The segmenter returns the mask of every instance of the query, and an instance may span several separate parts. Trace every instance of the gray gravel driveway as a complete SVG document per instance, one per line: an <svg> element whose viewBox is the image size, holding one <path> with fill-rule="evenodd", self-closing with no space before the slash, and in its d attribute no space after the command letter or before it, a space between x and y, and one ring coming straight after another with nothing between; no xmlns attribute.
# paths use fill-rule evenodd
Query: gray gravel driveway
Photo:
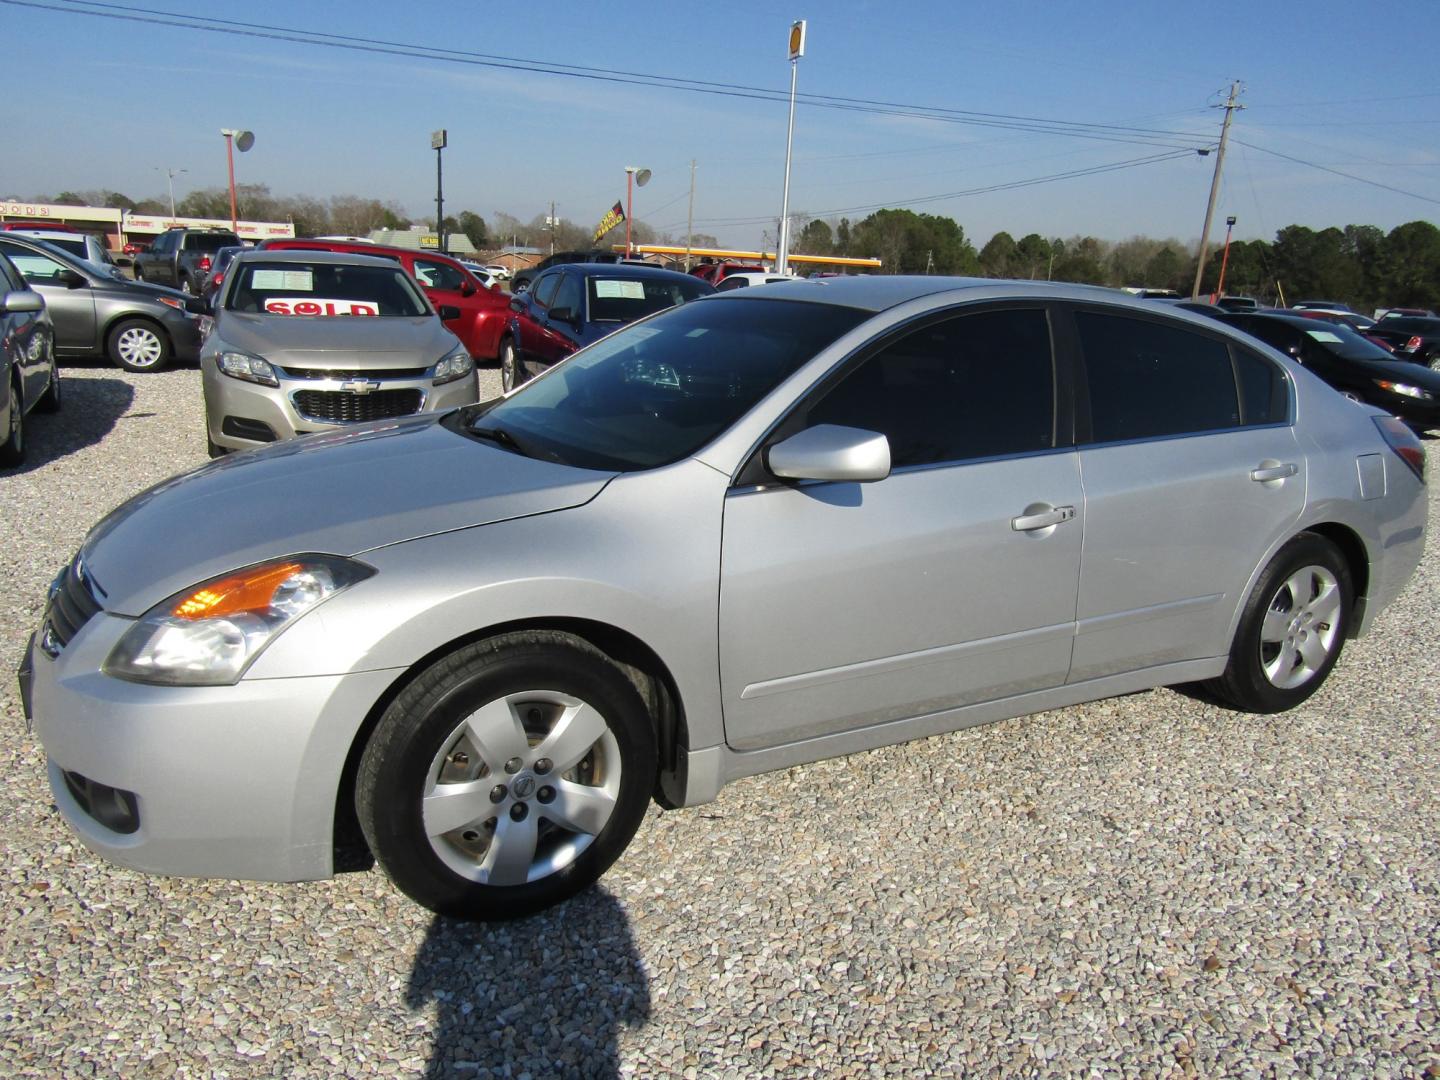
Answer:
<svg viewBox="0 0 1440 1080"><path fill-rule="evenodd" d="M298 886L150 878L102 863L74 840L50 803L39 743L25 732L13 673L50 579L98 517L127 496L206 457L198 373L191 367L140 377L98 365L66 367L65 412L33 418L30 466L0 473L0 753L6 782L0 786L0 1074L31 1076L867 1076L1440 1076L1440 846L1436 839L1440 756L1440 559L1433 534L1421 573L1368 639L1350 643L1330 683L1300 711L1269 718L1237 715L1168 690L1138 694L738 782L705 808L648 816L633 846L595 891L532 920L484 928L440 921L406 901L374 870Z"/></svg>

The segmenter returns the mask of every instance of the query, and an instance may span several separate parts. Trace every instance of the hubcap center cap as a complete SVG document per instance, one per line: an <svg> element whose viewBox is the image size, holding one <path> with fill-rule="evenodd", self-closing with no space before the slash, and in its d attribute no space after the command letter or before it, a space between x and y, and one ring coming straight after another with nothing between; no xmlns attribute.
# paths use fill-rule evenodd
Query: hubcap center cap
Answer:
<svg viewBox="0 0 1440 1080"><path fill-rule="evenodd" d="M515 798L523 800L529 798L535 793L537 786L537 779L528 772L517 776L511 784L511 790Z"/></svg>

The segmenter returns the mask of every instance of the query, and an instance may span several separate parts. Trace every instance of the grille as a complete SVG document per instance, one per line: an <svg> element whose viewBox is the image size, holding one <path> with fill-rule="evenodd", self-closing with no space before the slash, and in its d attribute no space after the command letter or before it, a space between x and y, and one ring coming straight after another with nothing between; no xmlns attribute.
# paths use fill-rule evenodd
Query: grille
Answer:
<svg viewBox="0 0 1440 1080"><path fill-rule="evenodd" d="M309 419L330 423L361 422L405 416L418 412L422 404L422 391L418 389L377 390L366 394L357 394L340 391L324 391L304 390L296 392L292 399L298 412Z"/></svg>
<svg viewBox="0 0 1440 1080"><path fill-rule="evenodd" d="M428 368L423 367L396 369L343 369L286 367L280 370L287 377L299 380L344 380L361 378L382 380L387 379L420 379L426 375Z"/></svg>
<svg viewBox="0 0 1440 1080"><path fill-rule="evenodd" d="M55 640L62 649L86 623L102 609L78 555L56 580L50 596L45 619Z"/></svg>

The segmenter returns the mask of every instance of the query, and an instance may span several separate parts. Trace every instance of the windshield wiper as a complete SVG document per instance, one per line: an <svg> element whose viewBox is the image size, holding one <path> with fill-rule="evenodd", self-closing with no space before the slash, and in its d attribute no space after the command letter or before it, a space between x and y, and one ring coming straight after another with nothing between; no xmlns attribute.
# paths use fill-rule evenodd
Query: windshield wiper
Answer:
<svg viewBox="0 0 1440 1080"><path fill-rule="evenodd" d="M497 427L484 427L476 425L469 428L469 432L476 437L490 441L512 452L525 456L531 456L528 452L510 432Z"/></svg>

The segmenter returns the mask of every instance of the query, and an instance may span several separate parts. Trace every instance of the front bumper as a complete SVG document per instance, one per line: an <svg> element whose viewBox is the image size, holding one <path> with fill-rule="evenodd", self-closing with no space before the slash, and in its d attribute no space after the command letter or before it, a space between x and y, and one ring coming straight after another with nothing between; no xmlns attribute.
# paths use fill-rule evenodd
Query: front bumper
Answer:
<svg viewBox="0 0 1440 1080"><path fill-rule="evenodd" d="M225 687L159 687L126 682L102 674L101 664L132 621L101 612L86 623L55 660L33 645L27 650L29 711L48 757L52 793L58 809L88 847L117 864L157 874L287 881L323 878L332 874L334 809L343 766L359 725L398 673L390 671L280 679L247 679ZM102 825L107 815L77 798L76 777L95 789L133 795L136 823L130 832Z"/></svg>
<svg viewBox="0 0 1440 1080"><path fill-rule="evenodd" d="M368 380L293 378L280 373L279 387L267 387L221 374L214 357L207 355L201 363L207 426L211 442L230 450L248 449L305 434L354 428L359 424L399 419L399 415L335 422L306 413L301 406L302 394L344 394L346 383ZM369 393L412 392L418 396L419 406L400 415L445 411L476 402L478 395L477 375L473 372L467 376L436 387L431 378L369 380L371 385L380 384Z"/></svg>
<svg viewBox="0 0 1440 1080"><path fill-rule="evenodd" d="M203 337L200 318L192 315L177 316L175 312L167 308L167 314L163 319L163 325L170 338L174 357L185 362L196 362L200 355Z"/></svg>

